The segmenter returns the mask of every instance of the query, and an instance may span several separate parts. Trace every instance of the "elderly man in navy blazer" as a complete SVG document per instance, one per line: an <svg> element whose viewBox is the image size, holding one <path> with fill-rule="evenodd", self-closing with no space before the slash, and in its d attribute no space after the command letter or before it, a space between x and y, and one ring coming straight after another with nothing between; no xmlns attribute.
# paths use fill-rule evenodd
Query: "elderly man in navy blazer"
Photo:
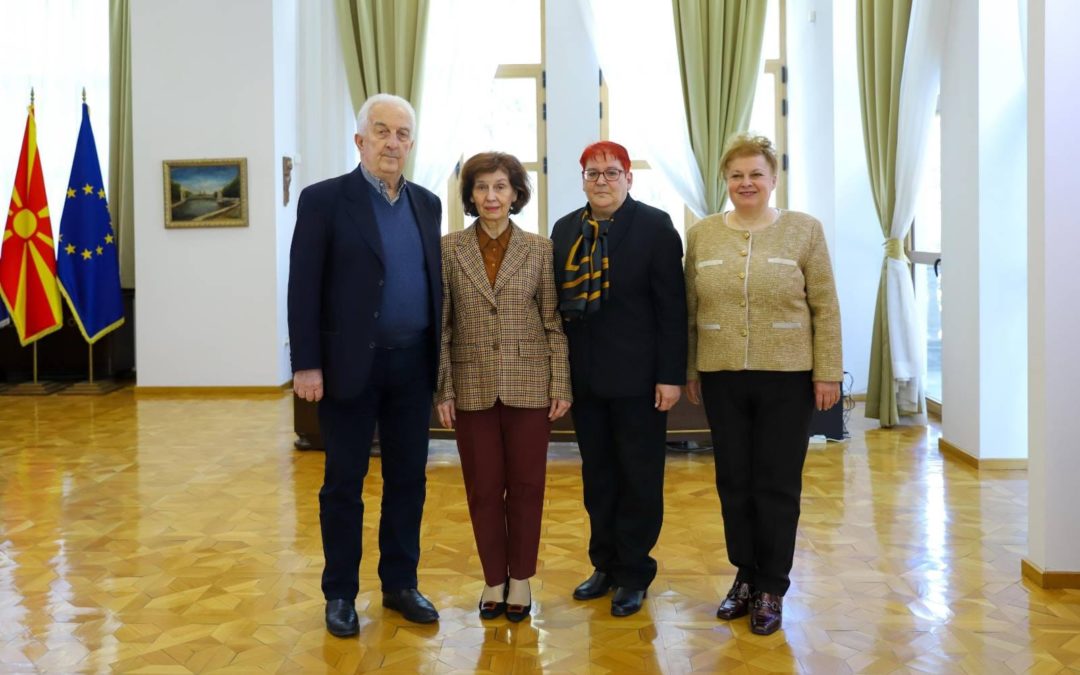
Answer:
<svg viewBox="0 0 1080 675"><path fill-rule="evenodd" d="M309 186L300 195L291 252L288 304L294 391L302 399L319 402L319 420L326 451L324 482L319 494L321 527L325 564L322 580L328 632L340 637L358 634L358 618L354 607L359 588L363 511L362 491L377 423L380 439L383 482L378 569L385 607L398 611L409 621L426 624L438 620L438 612L418 590L419 531L425 498L429 422L437 373L441 314L440 200L429 191L403 178L403 169L415 139L415 111L405 99L380 93L366 100L358 114L355 141L361 155L360 165L350 173Z"/></svg>

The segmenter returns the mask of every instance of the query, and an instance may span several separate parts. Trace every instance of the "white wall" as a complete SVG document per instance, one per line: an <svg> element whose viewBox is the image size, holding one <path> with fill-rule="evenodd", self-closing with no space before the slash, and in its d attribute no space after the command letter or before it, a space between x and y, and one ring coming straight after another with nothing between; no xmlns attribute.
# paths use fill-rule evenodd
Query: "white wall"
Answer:
<svg viewBox="0 0 1080 675"><path fill-rule="evenodd" d="M274 280L276 291L276 333L277 343L276 356L279 382L291 378L288 335L287 292L290 246L296 218L296 205L299 194L298 185L291 185L289 203L284 205L284 191L282 158L295 155L298 147L298 49L299 23L298 0L273 0L273 73L275 173L274 188L276 261Z"/></svg>
<svg viewBox="0 0 1080 675"><path fill-rule="evenodd" d="M279 221L286 215L279 210L280 154L289 138L275 134L275 124L290 125L287 106L275 105L275 5L257 0L189 0L183 3L137 2L131 5L136 238L137 243L136 343L139 386L274 386L286 381L281 315L282 289ZM162 159L246 157L248 164L249 228L165 229L163 223Z"/></svg>
<svg viewBox="0 0 1080 675"><path fill-rule="evenodd" d="M1080 288L1080 278L1077 274L1076 252L1080 247L1075 198L1080 175L1074 159L1080 155L1080 130L1075 121L1076 92L1080 90L1080 40L1076 40L1076 26L1080 24L1080 5L1070 0L1030 0L1028 73L1029 223L1028 243L1029 297L1029 470L1029 560L1044 570L1080 572L1080 520L1076 516L1076 477L1080 475L1080 455L1077 451L1075 390L1080 377L1080 364L1076 356L1076 337L1080 332L1080 313L1076 309Z"/></svg>
<svg viewBox="0 0 1080 675"><path fill-rule="evenodd" d="M968 0L957 0L953 3L943 60L940 101L941 119L942 176L953 174L958 178L942 188L942 361L943 439L969 453L976 453L979 446L979 391L981 387L978 285L980 266L977 243L979 238L979 91L978 62L979 56L978 7Z"/></svg>
<svg viewBox="0 0 1080 675"><path fill-rule="evenodd" d="M877 289L883 255L881 231L877 223L864 152L855 55L855 0L788 0L787 23L790 170L789 175L789 207L813 214L823 222L834 266L841 309L845 370L852 374L854 393L865 393L867 386L871 335Z"/></svg>
<svg viewBox="0 0 1080 675"><path fill-rule="evenodd" d="M1023 233L1026 216L1026 146L1021 130L1026 127L1026 106L1016 2L979 3L975 0L954 0L942 78L942 283L943 439L979 459L1026 458L1027 418L1022 404L1027 394L1026 362L1026 259Z"/></svg>

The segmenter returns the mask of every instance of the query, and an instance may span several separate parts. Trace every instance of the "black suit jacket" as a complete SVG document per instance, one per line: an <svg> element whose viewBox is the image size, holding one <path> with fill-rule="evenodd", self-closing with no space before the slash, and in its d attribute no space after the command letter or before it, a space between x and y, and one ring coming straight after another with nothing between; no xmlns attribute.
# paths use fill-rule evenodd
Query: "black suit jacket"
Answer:
<svg viewBox="0 0 1080 675"><path fill-rule="evenodd" d="M599 311L583 319L564 321L564 329L568 339L574 397L589 395L607 397L652 395L657 384L685 385L687 361L687 315L681 240L666 212L628 198L616 213L608 237L610 294ZM581 230L583 207L556 221L553 231L555 278L561 287L567 257Z"/></svg>
<svg viewBox="0 0 1080 675"><path fill-rule="evenodd" d="M370 375L375 348L374 338L378 311L381 306L386 262L371 200L370 187L358 167L350 173L309 186L302 191L297 206L297 220L292 242L288 291L288 317L293 371L322 368L326 397L349 398L360 394ZM413 182L406 188L421 234L432 314L430 324L429 354L433 370L432 387L437 373L442 300L440 241L441 203L437 196Z"/></svg>

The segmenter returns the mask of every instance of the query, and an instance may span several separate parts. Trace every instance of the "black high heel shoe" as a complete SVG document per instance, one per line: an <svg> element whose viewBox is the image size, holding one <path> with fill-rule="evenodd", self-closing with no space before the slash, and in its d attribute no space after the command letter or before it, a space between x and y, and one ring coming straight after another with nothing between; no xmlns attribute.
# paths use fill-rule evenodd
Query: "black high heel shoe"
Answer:
<svg viewBox="0 0 1080 675"><path fill-rule="evenodd" d="M480 618L484 620L490 620L498 617L507 611L507 604L505 600L508 590L508 580L504 584L503 601L481 601L478 606Z"/></svg>

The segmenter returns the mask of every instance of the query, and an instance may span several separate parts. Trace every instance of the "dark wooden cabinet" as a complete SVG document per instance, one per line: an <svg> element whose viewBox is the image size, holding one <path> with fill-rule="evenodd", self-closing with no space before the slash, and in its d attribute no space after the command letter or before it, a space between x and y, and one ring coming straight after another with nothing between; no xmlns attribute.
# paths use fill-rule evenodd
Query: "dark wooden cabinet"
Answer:
<svg viewBox="0 0 1080 675"><path fill-rule="evenodd" d="M37 341L39 380L78 381L87 379L89 364L88 346L65 303L64 308L64 324L61 329ZM130 377L135 369L134 340L134 290L123 290L125 322L122 326L99 340L93 347L95 378ZM14 326L0 329L0 383L15 383L31 381L33 374L33 346L21 347Z"/></svg>
<svg viewBox="0 0 1080 675"><path fill-rule="evenodd" d="M692 450L710 447L709 431L703 408L688 403L683 396L669 414L668 421L668 443L672 449ZM297 435L296 446L300 449L322 449L323 443L319 430L316 404L306 402L294 395L294 430ZM574 441L571 416L568 414L553 425L552 441ZM453 439L453 431L442 428L433 410L430 426L432 438L445 439Z"/></svg>

